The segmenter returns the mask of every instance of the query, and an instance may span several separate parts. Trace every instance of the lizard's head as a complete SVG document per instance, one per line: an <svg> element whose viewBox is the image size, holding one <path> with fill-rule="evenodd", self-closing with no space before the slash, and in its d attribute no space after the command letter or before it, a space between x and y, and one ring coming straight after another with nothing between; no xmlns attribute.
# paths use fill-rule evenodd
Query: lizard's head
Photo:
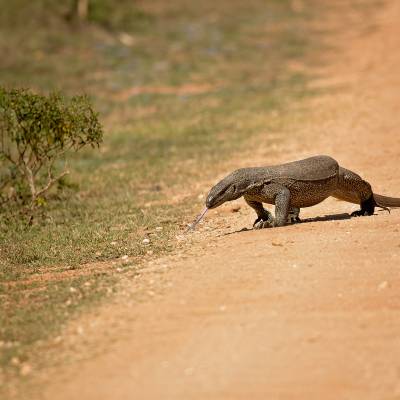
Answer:
<svg viewBox="0 0 400 400"><path fill-rule="evenodd" d="M210 209L215 208L221 205L227 201L235 200L239 198L244 194L246 190L248 185L243 177L243 170L237 170L232 173L223 179L214 186L210 191L206 199L206 207Z"/></svg>

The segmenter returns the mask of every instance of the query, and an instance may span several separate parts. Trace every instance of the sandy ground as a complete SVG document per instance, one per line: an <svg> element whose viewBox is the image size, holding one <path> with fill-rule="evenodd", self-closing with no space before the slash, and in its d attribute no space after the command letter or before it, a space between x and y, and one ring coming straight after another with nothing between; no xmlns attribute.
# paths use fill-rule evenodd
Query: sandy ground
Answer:
<svg viewBox="0 0 400 400"><path fill-rule="evenodd" d="M261 231L241 231L254 217L244 206L235 215L224 207L217 216L212 214L201 227L191 251L153 262L140 274L140 284L127 281L119 300L75 323L74 328L82 338L72 351L67 363L46 375L43 392L45 399L122 399L370 399L379 400L400 399L400 211L379 212L373 217L348 219L347 214L356 206L328 199L319 206L304 211L303 217L312 219L303 224ZM314 85L334 89L310 101L309 115L295 126L296 137L271 158L266 153L259 156L261 164L287 161L318 153L333 155L342 165L362 174L372 184L376 193L400 195L400 175L397 175L400 149L400 1L392 0L375 16L374 29L364 29L364 22L358 19L357 27L349 24L335 40L336 49L330 53L329 62ZM333 27L340 13L324 22Z"/></svg>

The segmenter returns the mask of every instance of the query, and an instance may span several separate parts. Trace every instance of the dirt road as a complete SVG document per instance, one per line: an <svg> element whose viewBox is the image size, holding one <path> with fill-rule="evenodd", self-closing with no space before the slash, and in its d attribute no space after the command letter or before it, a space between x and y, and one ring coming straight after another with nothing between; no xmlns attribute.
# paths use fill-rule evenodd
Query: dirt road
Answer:
<svg viewBox="0 0 400 400"><path fill-rule="evenodd" d="M125 286L125 297L79 322L92 355L70 363L49 375L44 396L49 399L186 399L400 399L400 211L394 210L391 215L380 211L374 217L347 219L346 213L356 208L351 205L329 200L303 213L303 218L331 215L301 224L271 230L238 232L254 218L243 206L240 213L211 216L203 227L225 224L224 229L209 232L207 239L199 240L190 253L158 260L142 272L141 281L146 283L141 303L134 302L136 285ZM336 48L316 85L336 88L311 101L307 119L295 126L297 138L277 152L273 159L261 155L259 160L265 164L290 160L317 153L331 154L343 165L358 172L371 182L377 193L400 195L399 155L400 149L400 2L393 0L380 10L372 30L349 25L335 40Z"/></svg>

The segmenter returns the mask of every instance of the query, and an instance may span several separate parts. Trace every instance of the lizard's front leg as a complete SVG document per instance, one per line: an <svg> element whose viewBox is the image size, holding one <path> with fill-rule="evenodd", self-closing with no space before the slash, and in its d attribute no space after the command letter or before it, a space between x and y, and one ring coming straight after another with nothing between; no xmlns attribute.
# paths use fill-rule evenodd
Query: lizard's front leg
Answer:
<svg viewBox="0 0 400 400"><path fill-rule="evenodd" d="M299 216L300 210L300 208L294 207L290 207L288 214L287 223L290 224L302 222Z"/></svg>
<svg viewBox="0 0 400 400"><path fill-rule="evenodd" d="M285 186L276 184L268 184L261 189L260 197L262 198L263 196L267 199L274 199L275 209L275 219L271 215L266 221L257 219L254 224L254 229L259 229L280 226L284 226L287 222L289 213L290 203L290 192Z"/></svg>
<svg viewBox="0 0 400 400"><path fill-rule="evenodd" d="M273 221L273 215L267 210L263 207L262 203L254 200L249 199L245 194L244 198L247 204L255 210L257 214L257 218L254 223L253 226L259 225L262 224L267 223L267 224ZM258 229L260 228L255 228Z"/></svg>
<svg viewBox="0 0 400 400"><path fill-rule="evenodd" d="M288 218L290 203L290 191L286 187L282 186L276 195L275 200L275 226L284 226L286 223Z"/></svg>

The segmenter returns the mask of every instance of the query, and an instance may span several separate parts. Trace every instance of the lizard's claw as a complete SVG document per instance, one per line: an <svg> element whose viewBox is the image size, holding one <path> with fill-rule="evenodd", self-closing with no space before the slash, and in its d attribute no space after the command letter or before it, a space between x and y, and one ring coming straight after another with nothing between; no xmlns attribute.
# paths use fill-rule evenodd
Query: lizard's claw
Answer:
<svg viewBox="0 0 400 400"><path fill-rule="evenodd" d="M265 220L260 217L258 217L255 221L253 225L253 228L259 230L257 229L271 228L275 226L275 221L273 217L268 218L270 219Z"/></svg>
<svg viewBox="0 0 400 400"><path fill-rule="evenodd" d="M374 215L365 210L358 210L356 211L355 211L351 213L351 217L355 217L366 216Z"/></svg>
<svg viewBox="0 0 400 400"><path fill-rule="evenodd" d="M300 209L298 208L292 207L289 211L287 219L287 224L291 224L298 223L302 222L300 218L299 217Z"/></svg>

